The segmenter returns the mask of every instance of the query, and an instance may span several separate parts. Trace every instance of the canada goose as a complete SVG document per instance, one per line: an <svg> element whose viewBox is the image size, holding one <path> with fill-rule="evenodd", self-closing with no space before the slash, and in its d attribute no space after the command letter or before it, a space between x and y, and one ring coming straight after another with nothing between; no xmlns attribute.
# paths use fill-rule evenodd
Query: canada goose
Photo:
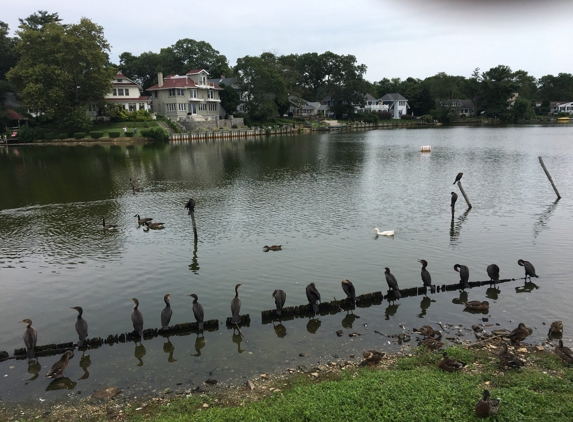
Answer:
<svg viewBox="0 0 573 422"><path fill-rule="evenodd" d="M106 226L105 220L106 219L102 218L102 224L103 230L115 230L117 227L117 225L113 224L107 224Z"/></svg>
<svg viewBox="0 0 573 422"><path fill-rule="evenodd" d="M144 224L148 230L150 229L155 230L164 229L164 223L160 222L145 222Z"/></svg>
<svg viewBox="0 0 573 422"><path fill-rule="evenodd" d="M145 224L146 222L150 222L154 219L152 218L141 218L139 214L135 214L137 215L133 215L138 218L138 224L141 225Z"/></svg>

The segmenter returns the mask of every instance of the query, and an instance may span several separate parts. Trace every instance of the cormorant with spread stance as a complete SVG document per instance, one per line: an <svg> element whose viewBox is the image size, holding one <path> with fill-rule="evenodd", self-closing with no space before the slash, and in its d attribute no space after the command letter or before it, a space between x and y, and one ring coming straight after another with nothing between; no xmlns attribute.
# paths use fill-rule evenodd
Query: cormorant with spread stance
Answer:
<svg viewBox="0 0 573 422"><path fill-rule="evenodd" d="M527 280L528 275L530 279L531 282L531 277L535 277L538 278L534 267L529 261L525 261L521 259L518 260L518 265L523 266L525 270L525 280Z"/></svg>
<svg viewBox="0 0 573 422"><path fill-rule="evenodd" d="M469 278L469 270L467 266L458 264L455 264L453 268L454 268L455 271L459 272L460 276L460 287L462 290L469 289L470 287L468 282Z"/></svg>
<svg viewBox="0 0 573 422"><path fill-rule="evenodd" d="M426 288L430 288L431 292L434 293L434 287L431 283L431 276L427 269L426 268L428 264L426 260L419 260L418 262L422 263L421 276L424 285ZM427 291L426 294L427 296Z"/></svg>
<svg viewBox="0 0 573 422"><path fill-rule="evenodd" d="M317 302L321 302L321 298L320 294L316 288L314 283L310 283L310 284L306 286L306 292L307 298L312 307L315 314L318 313L319 309Z"/></svg>
<svg viewBox="0 0 573 422"><path fill-rule="evenodd" d="M74 355L73 350L67 350L60 358L51 368L45 377L48 378L56 378L60 376L64 377L64 371L68 365L69 361Z"/></svg>
<svg viewBox="0 0 573 422"><path fill-rule="evenodd" d="M192 307L193 313L197 323L197 327L199 331L203 329L204 317L204 310L202 306L198 301L198 296L195 294L190 294L189 296L193 298L193 303Z"/></svg>
<svg viewBox="0 0 573 422"><path fill-rule="evenodd" d="M172 310L170 304L170 300L171 294L168 294L164 296L164 301L166 305L164 309L162 310L161 315L161 326L162 326L161 330L167 330L169 327L169 323L172 316Z"/></svg>
<svg viewBox="0 0 573 422"><path fill-rule="evenodd" d="M192 198L191 197L187 203L186 202L185 208L188 209L188 215L194 213L194 209L196 204L196 201Z"/></svg>
<svg viewBox="0 0 573 422"><path fill-rule="evenodd" d="M487 268L487 273L490 278L490 284L496 284L499 280L499 274L500 270L498 265L494 264L490 264Z"/></svg>
<svg viewBox="0 0 573 422"><path fill-rule="evenodd" d="M82 307L70 307L78 312L77 320L75 324L75 328L79 336L79 340L77 345L78 349L82 346L84 342L88 335L88 324L82 316L83 315L83 311Z"/></svg>
<svg viewBox="0 0 573 422"><path fill-rule="evenodd" d="M33 359L35 355L35 349L37 341L37 331L31 326L33 322L29 319L25 319L18 322L27 324L23 337L24 342L27 350L27 359Z"/></svg>
<svg viewBox="0 0 573 422"><path fill-rule="evenodd" d="M395 298L401 298L401 294L398 285L397 281L393 274L391 274L389 267L385 267L385 276L388 286L393 292Z"/></svg>
<svg viewBox="0 0 573 422"><path fill-rule="evenodd" d="M231 308L232 314L231 323L234 324L238 324L241 320L239 315L241 306L241 300L239 299L238 292L238 288L243 284L237 284L235 287L236 296L232 299L231 304Z"/></svg>
<svg viewBox="0 0 573 422"><path fill-rule="evenodd" d="M138 299L134 298L131 298L135 305L134 306L133 311L131 315L131 318L134 329L138 334L140 337L140 343L142 342L143 338L143 324L144 324L142 312L138 309L139 303Z"/></svg>
<svg viewBox="0 0 573 422"><path fill-rule="evenodd" d="M284 306L286 299L286 292L280 289L276 289L272 294L272 298L276 299L275 300L276 308L276 312L279 317L282 313L282 309Z"/></svg>
<svg viewBox="0 0 573 422"><path fill-rule="evenodd" d="M347 296L347 298L351 301L354 306L356 305L356 296L355 289L353 284L350 280L344 279L341 283L343 291L344 291Z"/></svg>
<svg viewBox="0 0 573 422"><path fill-rule="evenodd" d="M451 207L454 211L456 200L457 202L458 196L455 192L451 192Z"/></svg>
<svg viewBox="0 0 573 422"><path fill-rule="evenodd" d="M459 174L457 175L453 184L455 184L462 178L463 174L463 172L459 172L461 173L457 173Z"/></svg>

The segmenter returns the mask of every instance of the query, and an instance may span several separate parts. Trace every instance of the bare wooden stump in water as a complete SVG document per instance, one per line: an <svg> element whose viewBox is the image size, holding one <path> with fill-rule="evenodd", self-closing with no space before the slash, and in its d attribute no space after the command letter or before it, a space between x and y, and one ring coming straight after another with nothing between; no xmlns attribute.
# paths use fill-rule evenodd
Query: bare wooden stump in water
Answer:
<svg viewBox="0 0 573 422"><path fill-rule="evenodd" d="M561 197L553 181L551 176L548 171L545 165L541 156L538 157L538 158L543 169L553 188L556 194L558 199L561 199Z"/></svg>
<svg viewBox="0 0 573 422"><path fill-rule="evenodd" d="M462 186L461 181L458 181L457 184L467 204L469 208L472 208L472 206Z"/></svg>

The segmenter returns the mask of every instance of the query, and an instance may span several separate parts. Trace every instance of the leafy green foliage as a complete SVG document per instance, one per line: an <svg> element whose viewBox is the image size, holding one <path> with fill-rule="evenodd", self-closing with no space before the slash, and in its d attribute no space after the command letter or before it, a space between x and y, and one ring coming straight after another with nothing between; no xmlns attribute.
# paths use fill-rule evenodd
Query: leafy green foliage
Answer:
<svg viewBox="0 0 573 422"><path fill-rule="evenodd" d="M112 131L114 132L109 131L111 132L108 132L108 136L111 138L116 138L120 137L120 132Z"/></svg>
<svg viewBox="0 0 573 422"><path fill-rule="evenodd" d="M169 140L169 136L168 134L163 128L159 127L153 127L155 128L143 129L141 132L141 136L148 138L152 140L161 142L165 142Z"/></svg>

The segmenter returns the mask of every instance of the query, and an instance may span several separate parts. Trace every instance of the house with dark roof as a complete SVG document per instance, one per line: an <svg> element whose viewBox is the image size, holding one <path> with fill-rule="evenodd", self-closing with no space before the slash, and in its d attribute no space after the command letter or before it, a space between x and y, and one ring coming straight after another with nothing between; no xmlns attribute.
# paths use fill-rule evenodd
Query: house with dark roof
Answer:
<svg viewBox="0 0 573 422"><path fill-rule="evenodd" d="M389 93L380 98L380 102L384 105L388 106L388 111L392 113L394 119L399 119L403 115L407 114L407 110L410 108L407 99L398 93Z"/></svg>
<svg viewBox="0 0 573 422"><path fill-rule="evenodd" d="M164 78L162 72L158 73L158 84L147 89L152 93L152 108L154 112L165 116L173 120L178 120L184 118L189 118L195 120L213 120L218 119L220 114L219 109L220 101L219 92L223 89L218 85L208 81L208 72L203 69L195 69L190 71L183 75L169 75Z"/></svg>
<svg viewBox="0 0 573 422"><path fill-rule="evenodd" d="M382 99L377 99L373 96L370 94L366 94L365 99L365 105L363 109L366 112L380 112L384 111L388 112L389 108L388 104L384 104L381 100Z"/></svg>
<svg viewBox="0 0 573 422"><path fill-rule="evenodd" d="M231 86L239 95L241 101L236 110L237 113L245 113L245 104L247 101L247 94L243 93L238 78L234 77L225 77L225 75L221 75L220 78L209 78L208 82L212 84L217 85L220 87L225 86ZM224 110L219 103L219 115L221 119L228 113Z"/></svg>
<svg viewBox="0 0 573 422"><path fill-rule="evenodd" d="M142 87L132 80L126 77L119 71L115 76L112 82L112 90L106 95L105 100L107 103L118 104L127 111L132 112L139 110L151 111L151 98L147 96L142 95ZM90 103L88 106L88 113L94 118L99 115L99 108L97 103Z"/></svg>
<svg viewBox="0 0 573 422"><path fill-rule="evenodd" d="M449 107L452 114L462 115L469 116L476 116L476 109L474 104L472 100L452 99L438 100L437 103L442 107Z"/></svg>
<svg viewBox="0 0 573 422"><path fill-rule="evenodd" d="M564 113L573 114L573 102L559 102L554 105L551 103L552 107L551 108L551 112L555 114L560 113Z"/></svg>

